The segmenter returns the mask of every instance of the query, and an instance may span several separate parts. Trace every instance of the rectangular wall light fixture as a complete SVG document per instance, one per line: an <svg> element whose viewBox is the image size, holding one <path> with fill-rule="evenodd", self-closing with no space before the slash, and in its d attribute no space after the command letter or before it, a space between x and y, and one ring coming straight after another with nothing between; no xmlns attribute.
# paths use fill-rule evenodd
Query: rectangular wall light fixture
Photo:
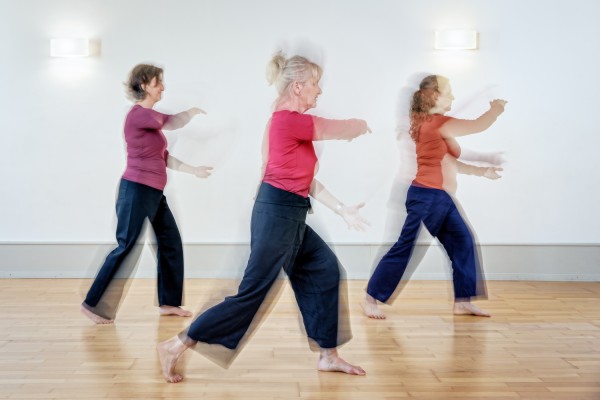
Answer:
<svg viewBox="0 0 600 400"><path fill-rule="evenodd" d="M474 30L460 29L451 29L447 30L441 30L435 31L435 49L442 50L474 50L478 48L478 32Z"/></svg>
<svg viewBox="0 0 600 400"><path fill-rule="evenodd" d="M75 58L76 57L86 57L90 55L90 43L89 39L77 38L54 38L56 39L51 39L50 52L51 57Z"/></svg>

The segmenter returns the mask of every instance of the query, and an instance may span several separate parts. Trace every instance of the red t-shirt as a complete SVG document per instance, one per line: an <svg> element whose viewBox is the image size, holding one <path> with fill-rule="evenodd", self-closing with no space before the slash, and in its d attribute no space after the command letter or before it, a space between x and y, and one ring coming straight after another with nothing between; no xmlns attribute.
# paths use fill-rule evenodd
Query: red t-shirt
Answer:
<svg viewBox="0 0 600 400"><path fill-rule="evenodd" d="M149 186L159 190L163 190L167 180L166 167L168 155L167 146L167 141L161 129L170 119L171 115L163 114L152 109L145 108L139 105L133 105L126 118L124 132L127 149L127 166L123 175L124 179Z"/></svg>
<svg viewBox="0 0 600 400"><path fill-rule="evenodd" d="M429 120L424 122L420 127L418 139L416 142L417 166L417 173L413 182L418 185L443 190L442 160L449 151L448 146L441 134L440 129L451 117L436 114Z"/></svg>
<svg viewBox="0 0 600 400"><path fill-rule="evenodd" d="M295 111L281 110L273 113L269 128L268 136L269 140L268 159L263 180L266 183L283 190L298 194L304 197L308 197L309 189L314 176L317 159L312 142L314 140L315 130L313 116L306 114L301 114Z"/></svg>

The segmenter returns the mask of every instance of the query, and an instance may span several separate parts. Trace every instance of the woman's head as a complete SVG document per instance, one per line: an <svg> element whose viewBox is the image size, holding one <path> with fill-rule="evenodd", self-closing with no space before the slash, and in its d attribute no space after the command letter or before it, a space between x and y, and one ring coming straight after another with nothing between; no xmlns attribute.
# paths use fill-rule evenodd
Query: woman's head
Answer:
<svg viewBox="0 0 600 400"><path fill-rule="evenodd" d="M270 85L275 85L280 98L295 96L301 99L310 108L316 106L316 98L321 92L318 84L322 75L322 68L317 64L312 62L306 58L301 56L294 56L287 59L283 53L279 52L273 56L268 64L267 69L267 79Z"/></svg>
<svg viewBox="0 0 600 400"><path fill-rule="evenodd" d="M411 112L422 113L433 113L430 111L439 109L441 97L446 101L451 97L451 89L448 78L438 75L429 75L422 80L417 91L413 95L411 106Z"/></svg>
<svg viewBox="0 0 600 400"><path fill-rule="evenodd" d="M413 95L410 108L410 115L411 121L410 134L413 139L417 141L419 128L432 114L442 114L450 110L453 98L448 78L438 75L428 75L420 83L419 88Z"/></svg>
<svg viewBox="0 0 600 400"><path fill-rule="evenodd" d="M128 96L135 101L142 101L148 96L153 96L155 101L161 100L160 99L161 94L164 89L162 82L163 78L163 69L149 64L139 64L134 67L130 73L127 82L125 83Z"/></svg>

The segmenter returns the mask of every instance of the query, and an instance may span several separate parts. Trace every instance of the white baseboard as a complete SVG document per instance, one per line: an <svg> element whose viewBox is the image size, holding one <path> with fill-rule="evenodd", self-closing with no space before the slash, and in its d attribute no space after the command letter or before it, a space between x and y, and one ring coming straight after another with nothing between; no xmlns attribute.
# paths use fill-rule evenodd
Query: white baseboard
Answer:
<svg viewBox="0 0 600 400"><path fill-rule="evenodd" d="M486 279L495 280L587 281L600 281L600 244L485 244L480 247ZM0 278L89 278L94 277L105 256L114 248L114 244L98 243L0 243ZM230 244L189 243L184 245L186 268L186 278L241 278L249 253L249 245L237 243ZM333 244L332 248L345 268L348 279L368 279L375 263L391 245L367 244ZM449 263L443 249L437 244L419 244L415 249L413 260L420 260L412 276L414 279L431 280L449 280ZM147 278L156 276L155 254L152 244L140 244L128 261L133 265L137 265L136 277Z"/></svg>

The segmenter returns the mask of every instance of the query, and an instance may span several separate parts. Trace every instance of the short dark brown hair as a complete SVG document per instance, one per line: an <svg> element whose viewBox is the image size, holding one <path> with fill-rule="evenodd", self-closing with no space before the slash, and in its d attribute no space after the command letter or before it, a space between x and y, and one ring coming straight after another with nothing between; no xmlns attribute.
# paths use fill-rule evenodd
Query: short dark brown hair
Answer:
<svg viewBox="0 0 600 400"><path fill-rule="evenodd" d="M154 77L158 82L162 82L163 69L159 67L149 64L137 64L132 70L126 83L125 84L127 93L130 98L136 101L142 100L146 97L146 93L142 86L150 83Z"/></svg>

